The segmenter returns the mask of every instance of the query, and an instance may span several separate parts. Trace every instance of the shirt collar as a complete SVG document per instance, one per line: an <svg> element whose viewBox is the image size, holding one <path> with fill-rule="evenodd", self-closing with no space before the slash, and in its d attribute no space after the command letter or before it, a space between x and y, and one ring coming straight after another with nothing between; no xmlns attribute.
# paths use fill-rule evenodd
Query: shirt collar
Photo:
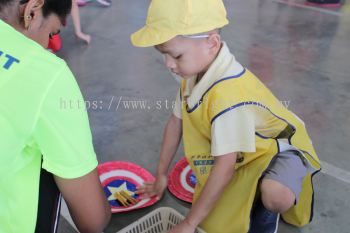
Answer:
<svg viewBox="0 0 350 233"><path fill-rule="evenodd" d="M198 83L196 83L197 76L192 77L186 80L186 87L184 91L184 97L187 97L187 103L189 108L193 108L201 99L205 92L218 80L222 78L226 75L230 76L231 75L235 75L240 73L244 69L235 59L234 55L230 51L228 47L224 41L218 55L207 71Z"/></svg>

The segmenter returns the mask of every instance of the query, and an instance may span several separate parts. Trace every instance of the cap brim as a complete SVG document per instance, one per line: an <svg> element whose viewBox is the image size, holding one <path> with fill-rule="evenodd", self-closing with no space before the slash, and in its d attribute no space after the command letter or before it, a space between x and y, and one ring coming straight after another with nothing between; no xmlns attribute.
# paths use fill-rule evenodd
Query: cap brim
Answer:
<svg viewBox="0 0 350 233"><path fill-rule="evenodd" d="M136 32L131 35L131 41L134 46L139 47L149 47L161 44L170 40L175 37L177 35L173 32L160 31L152 28L146 25L142 28Z"/></svg>

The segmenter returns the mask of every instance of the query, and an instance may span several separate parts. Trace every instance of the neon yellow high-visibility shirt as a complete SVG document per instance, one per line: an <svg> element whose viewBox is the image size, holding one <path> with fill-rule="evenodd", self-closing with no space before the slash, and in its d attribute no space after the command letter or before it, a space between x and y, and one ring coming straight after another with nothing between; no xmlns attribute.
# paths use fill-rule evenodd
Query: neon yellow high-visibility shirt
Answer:
<svg viewBox="0 0 350 233"><path fill-rule="evenodd" d="M0 20L0 233L33 233L36 225L40 171L41 167L57 176L64 178L75 178L83 176L93 170L97 165L97 159L93 148L91 134L87 114L84 108L73 108L67 105L68 100L84 103L80 90L72 74L64 61L47 51L38 44L26 37L4 22Z"/></svg>

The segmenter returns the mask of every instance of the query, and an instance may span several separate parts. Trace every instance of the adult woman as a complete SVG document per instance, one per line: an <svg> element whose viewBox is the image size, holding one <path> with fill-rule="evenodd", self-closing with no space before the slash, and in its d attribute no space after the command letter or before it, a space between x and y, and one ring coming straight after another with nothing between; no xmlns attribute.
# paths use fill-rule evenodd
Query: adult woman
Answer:
<svg viewBox="0 0 350 233"><path fill-rule="evenodd" d="M55 232L58 202L57 195L59 190L66 201L75 224L81 232L101 232L108 222L110 217L110 210L101 188L96 170L97 162L92 143L91 134L85 109L81 108L73 109L66 109L60 104L61 100L73 100L83 102L81 93L72 74L64 61L44 49L48 43L49 37L59 32L60 28L69 12L72 4L71 0L0 0L0 183L0 232Z"/></svg>

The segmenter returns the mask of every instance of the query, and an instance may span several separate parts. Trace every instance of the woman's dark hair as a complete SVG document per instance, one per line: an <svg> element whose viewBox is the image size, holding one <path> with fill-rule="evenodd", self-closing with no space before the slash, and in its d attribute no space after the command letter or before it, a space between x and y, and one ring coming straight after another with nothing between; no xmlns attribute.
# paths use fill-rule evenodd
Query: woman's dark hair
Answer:
<svg viewBox="0 0 350 233"><path fill-rule="evenodd" d="M1 8L1 7L5 6L10 3L14 1L12 0L0 0L0 10Z"/></svg>
<svg viewBox="0 0 350 233"><path fill-rule="evenodd" d="M71 10L72 4L72 0L46 0L44 1L43 10L43 15L45 18L51 14L55 14L60 18L62 22L65 22L66 17L67 17ZM18 0L0 0L0 9L5 6L14 2ZM22 4L26 4L29 0L20 0L19 3Z"/></svg>

